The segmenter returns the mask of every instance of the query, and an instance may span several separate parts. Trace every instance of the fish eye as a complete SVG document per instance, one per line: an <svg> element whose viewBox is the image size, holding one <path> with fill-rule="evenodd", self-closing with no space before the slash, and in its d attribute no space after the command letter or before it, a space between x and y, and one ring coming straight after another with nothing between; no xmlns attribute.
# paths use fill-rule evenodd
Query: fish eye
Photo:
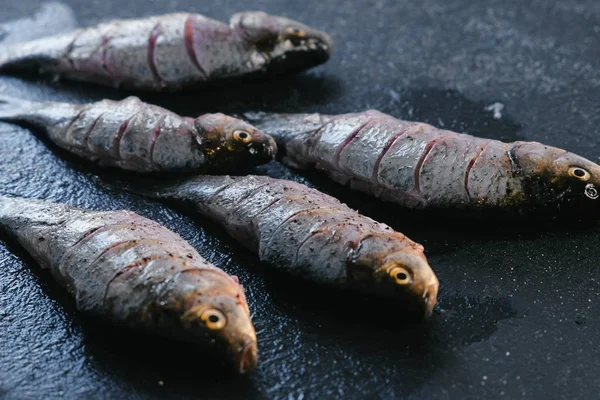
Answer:
<svg viewBox="0 0 600 400"><path fill-rule="evenodd" d="M252 139L252 138L251 134L245 131L241 130L235 130L233 134L234 139L243 143L249 143Z"/></svg>
<svg viewBox="0 0 600 400"><path fill-rule="evenodd" d="M411 283L412 279L410 274L407 269L403 268L405 267L396 266L396 267L391 268L388 273L392 279L394 279L395 283L399 285L407 285Z"/></svg>
<svg viewBox="0 0 600 400"><path fill-rule="evenodd" d="M209 309L202 312L200 317L207 327L212 330L218 330L223 328L226 324L226 319L224 315L219 311L215 309Z"/></svg>
<svg viewBox="0 0 600 400"><path fill-rule="evenodd" d="M571 167L568 172L570 176L574 177L583 181L585 181L589 180L591 176L589 172L586 170L582 168L578 167Z"/></svg>
<svg viewBox="0 0 600 400"><path fill-rule="evenodd" d="M306 36L306 32L300 29L291 27L289 27L285 29L285 31L286 35L300 38L304 38Z"/></svg>

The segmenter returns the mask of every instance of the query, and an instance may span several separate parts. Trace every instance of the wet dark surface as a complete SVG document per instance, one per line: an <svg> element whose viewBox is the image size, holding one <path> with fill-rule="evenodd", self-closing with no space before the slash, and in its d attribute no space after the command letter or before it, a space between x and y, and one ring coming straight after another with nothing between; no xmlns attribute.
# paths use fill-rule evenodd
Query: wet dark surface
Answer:
<svg viewBox="0 0 600 400"><path fill-rule="evenodd" d="M363 212L388 223L424 245L441 284L438 309L427 324L405 320L403 313L385 302L318 287L273 273L211 223L190 218L191 214L116 190L95 168L47 145L26 129L0 123L0 192L52 200L97 209L132 209L177 231L205 256L245 283L259 338L261 362L257 371L239 378L214 368L212 360L183 346L110 327L76 311L72 299L18 247L3 235L0 244L0 396L9 399L48 398L265 398L288 399L359 398L597 398L600 387L600 347L598 246L600 230L595 222L581 227L542 224L523 220L489 221L406 212L331 184L316 174L301 176L274 163L258 172L305 181L337 196ZM218 111L236 113L252 110L341 113L373 108L401 117L490 138L535 140L562 147L596 161L600 158L600 2L588 0L554 2L540 1L378 1L353 5L346 1L252 2L125 2L114 0L69 2L82 26L115 17L129 17L175 11L197 11L222 20L243 9L258 9L295 18L329 32L337 42L336 54L328 64L296 77L214 88L178 95L145 95L141 97L187 115ZM54 82L50 78L0 77L0 92L32 99L62 99L80 102L126 96L125 92L76 83ZM43 2L26 0L16 3L3 0L1 20L29 17ZM0 29L0 38L16 34L12 27Z"/></svg>

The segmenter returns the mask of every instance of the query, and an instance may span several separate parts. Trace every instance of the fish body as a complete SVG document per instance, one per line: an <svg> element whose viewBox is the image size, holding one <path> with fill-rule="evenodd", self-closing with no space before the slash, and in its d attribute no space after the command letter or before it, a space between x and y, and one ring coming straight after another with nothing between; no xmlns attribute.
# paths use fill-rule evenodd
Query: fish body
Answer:
<svg viewBox="0 0 600 400"><path fill-rule="evenodd" d="M598 210L597 191L600 184L600 166L575 154L536 142L519 141L510 143L480 138L436 128L428 124L400 120L375 110L341 115L256 113L247 115L249 120L276 140L285 164L299 169L315 168L323 171L336 182L409 208L449 208L515 210L522 212L547 210L580 212L584 210Z"/></svg>
<svg viewBox="0 0 600 400"><path fill-rule="evenodd" d="M213 342L226 349L226 355L241 373L255 367L257 356L256 336L243 289L237 280L204 259L181 237L157 223L129 211L92 211L59 204L29 199L0 197L0 228L12 235L43 268L49 269L54 277L76 299L77 309L138 330L171 337L202 346L209 346Z"/></svg>
<svg viewBox="0 0 600 400"><path fill-rule="evenodd" d="M205 114L193 120L181 117L163 108L142 102L139 98L131 96L121 101L105 100L89 104L76 104L53 102L32 102L0 95L0 120L27 123L45 131L49 139L61 148L100 165L138 172L204 172L208 170L241 170L270 161L276 153L276 146L273 139L241 120L222 114Z"/></svg>
<svg viewBox="0 0 600 400"><path fill-rule="evenodd" d="M430 316L436 302L439 283L425 257L423 247L386 225L359 214L334 198L299 183L262 176L200 176L166 186L145 185L131 190L153 197L189 202L194 205L198 213L218 223L236 240L248 249L258 255L261 261L292 275L323 284L356 290L383 296L397 297L406 300L406 306L415 306L424 312L426 317Z"/></svg>
<svg viewBox="0 0 600 400"><path fill-rule="evenodd" d="M177 13L138 19L116 20L64 34L8 46L0 47L0 70L41 70L70 79L151 91L168 90L172 91L184 89L188 85L275 71L298 71L323 63L328 59L333 47L332 39L326 34L289 19L260 12L242 12L232 16L230 25L196 14Z"/></svg>

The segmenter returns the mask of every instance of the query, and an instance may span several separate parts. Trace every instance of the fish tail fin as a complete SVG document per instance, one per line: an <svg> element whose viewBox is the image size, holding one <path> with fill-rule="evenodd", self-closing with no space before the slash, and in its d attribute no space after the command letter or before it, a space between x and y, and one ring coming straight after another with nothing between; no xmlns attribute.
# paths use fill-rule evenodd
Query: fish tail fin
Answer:
<svg viewBox="0 0 600 400"><path fill-rule="evenodd" d="M12 70L20 72L37 69L47 63L51 64L60 58L73 40L77 25L77 21L73 11L69 6L56 1L47 1L32 15L18 19L0 22L0 70Z"/></svg>
<svg viewBox="0 0 600 400"><path fill-rule="evenodd" d="M11 193L2 191L0 195L0 223L4 219L6 219L6 211L8 208L17 204L23 199L18 196Z"/></svg>
<svg viewBox="0 0 600 400"><path fill-rule="evenodd" d="M56 102L42 102L30 101L6 95L0 94L0 121L16 123L16 124L30 126L46 130L51 129L55 130L63 128L71 122L78 114L85 105Z"/></svg>
<svg viewBox="0 0 600 400"><path fill-rule="evenodd" d="M103 180L109 190L117 192L124 191L144 197L162 200L172 200L180 202L194 202L207 200L213 194L225 186L234 182L236 178L228 176L216 176L202 175L191 177L174 178L168 177L147 177L136 175L133 179L123 178L109 179Z"/></svg>
<svg viewBox="0 0 600 400"><path fill-rule="evenodd" d="M10 47L6 45L0 45L0 70L5 69L8 65L10 61L11 57L10 51Z"/></svg>
<svg viewBox="0 0 600 400"><path fill-rule="evenodd" d="M0 45L0 71L11 71L20 73L37 71L41 69L51 71L53 67L60 62L60 58L65 48L60 49L59 45L52 42L53 37L34 40L30 42L4 45Z"/></svg>
<svg viewBox="0 0 600 400"><path fill-rule="evenodd" d="M167 199L173 191L173 185L168 183L148 181L144 182L135 180L137 181L129 181L124 184L121 182L123 189L129 192L145 197L157 199Z"/></svg>
<svg viewBox="0 0 600 400"><path fill-rule="evenodd" d="M32 107L34 107L37 103L5 95L0 94L0 121L22 121L27 119L27 115L32 111Z"/></svg>
<svg viewBox="0 0 600 400"><path fill-rule="evenodd" d="M57 35L74 31L77 27L77 20L73 9L67 5L57 1L46 1L32 14L22 18L3 21L0 25L0 40L5 44L21 43L45 37Z"/></svg>
<svg viewBox="0 0 600 400"><path fill-rule="evenodd" d="M144 197L156 199L167 199L171 197L175 190L178 184L170 179L166 181L150 177L146 177L137 175L135 177L130 179L124 177L104 179L104 183L110 191L120 192L124 191Z"/></svg>
<svg viewBox="0 0 600 400"><path fill-rule="evenodd" d="M32 46L31 46L29 42L21 44L8 44L0 45L0 71L25 71L32 70L40 65L39 59L39 55L35 56L30 50Z"/></svg>
<svg viewBox="0 0 600 400"><path fill-rule="evenodd" d="M0 197L0 228L8 223L7 219L9 215L8 210L9 212L10 207L14 201L12 196L3 193Z"/></svg>
<svg viewBox="0 0 600 400"><path fill-rule="evenodd" d="M10 69L11 65L18 57L16 50L13 46L9 45L0 45L0 70Z"/></svg>
<svg viewBox="0 0 600 400"><path fill-rule="evenodd" d="M45 253L41 250L39 238L44 231L50 232L56 229L55 226L64 223L65 219L78 210L66 204L57 203L31 198L0 196L0 230L9 235L17 239L29 252L36 259L45 267L50 266L50 261Z"/></svg>
<svg viewBox="0 0 600 400"><path fill-rule="evenodd" d="M28 213L34 215L34 208L45 204L41 200L29 199L3 192L0 196L0 225L6 225L9 227L16 222L19 218L23 218L23 215ZM25 222L24 218L23 222Z"/></svg>

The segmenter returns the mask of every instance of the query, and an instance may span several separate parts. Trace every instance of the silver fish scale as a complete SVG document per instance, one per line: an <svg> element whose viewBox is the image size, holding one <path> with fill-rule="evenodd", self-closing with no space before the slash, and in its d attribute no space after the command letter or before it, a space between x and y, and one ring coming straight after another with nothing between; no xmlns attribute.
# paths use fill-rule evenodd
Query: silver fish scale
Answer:
<svg viewBox="0 0 600 400"><path fill-rule="evenodd" d="M468 171L471 162L476 156L479 149L488 140L480 139L465 140L465 138L454 133L441 132L440 136L422 162L419 174L419 191L428 204L435 206L443 206L449 203L458 204L467 204L470 200L470 196L467 190ZM440 168L438 160L445 160L446 168Z"/></svg>
<svg viewBox="0 0 600 400"><path fill-rule="evenodd" d="M508 156L508 152L510 148L509 144L496 141L489 141L473 165L470 172L467 188L472 201L482 204L497 204L507 197L507 193L519 193L523 191L523 184L521 180L514 179L513 167Z"/></svg>
<svg viewBox="0 0 600 400"><path fill-rule="evenodd" d="M77 288L75 297L80 310L100 313L104 307L104 295L111 281L121 270L125 266L134 265L145 258L171 254L192 254L196 252L186 243L180 243L181 239L176 235L171 233L141 217L134 216L121 223L108 225L104 222L100 221L102 228L70 247L57 265L57 270L66 282L88 282L90 276L96 277L88 284ZM149 265L144 262L141 266L145 268Z"/></svg>
<svg viewBox="0 0 600 400"><path fill-rule="evenodd" d="M339 170L348 172L353 171L356 176L367 181L372 180L379 166L381 159L377 157L371 157L363 151L366 148L371 148L374 154L380 154L385 151L386 147L392 145L394 140L397 136L405 133L412 124L404 122L382 115L385 118L375 118L364 125L356 134L356 135L346 146L339 150L338 165Z"/></svg>

